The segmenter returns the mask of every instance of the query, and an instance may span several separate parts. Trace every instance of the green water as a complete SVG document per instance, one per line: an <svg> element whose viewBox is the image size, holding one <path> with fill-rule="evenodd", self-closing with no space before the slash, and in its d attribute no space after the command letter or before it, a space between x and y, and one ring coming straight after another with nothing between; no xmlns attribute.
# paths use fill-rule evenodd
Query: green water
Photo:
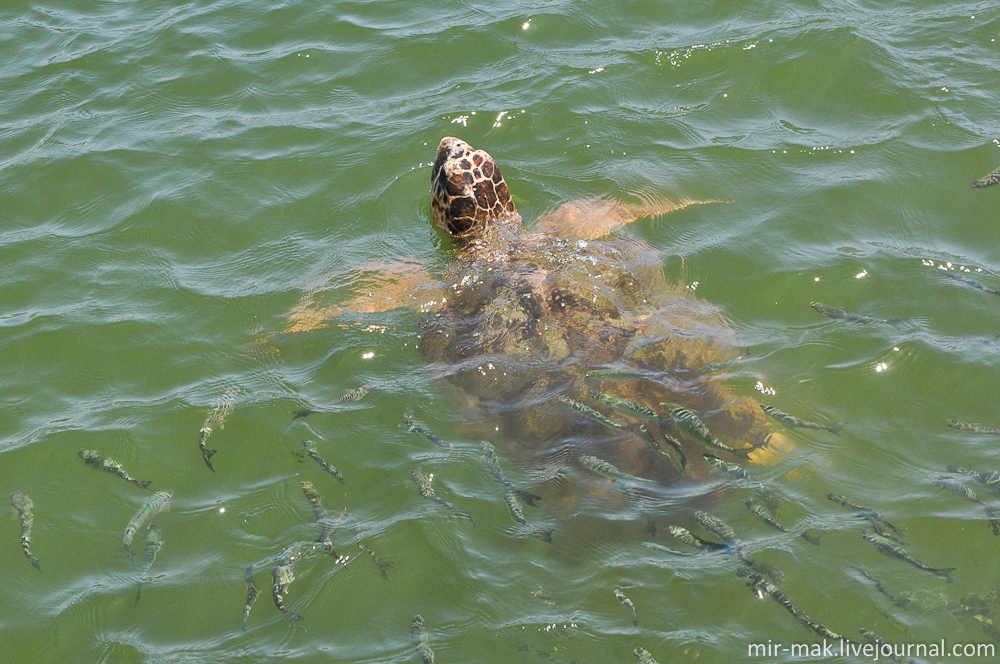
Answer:
<svg viewBox="0 0 1000 664"><path fill-rule="evenodd" d="M570 460L558 483L540 481L529 458L501 454L506 474L544 497L527 518L556 528L552 543L512 537L510 515L472 440L461 434L467 411L442 391L420 356L419 313L406 310L350 317L326 329L283 338L276 353L252 344L277 330L309 287L329 277L349 297L361 266L405 260L438 273L451 262L452 246L428 223L430 164L441 136L458 135L495 156L527 221L572 198L646 195L727 201L639 221L627 229L659 251L667 279L687 285L725 313L747 358L726 377L731 390L810 420L847 423L841 434L788 430L796 450L779 464L750 469L781 494L780 520L828 530L819 548L767 529L739 504L745 492L717 479L705 480L702 504L732 525L761 559L785 571L784 591L812 617L853 639L863 624L893 643L995 643L996 604L968 612L895 606L844 563L862 565L893 589L955 600L999 587L998 546L980 508L932 485L949 463L979 470L1000 469L998 438L949 430L948 417L997 426L1000 298L939 275L949 263L987 287L1000 290L1000 255L995 241L1000 189L971 190L969 183L1000 165L997 128L1000 11L986 2L906 3L418 2L12 2L0 9L0 475L0 490L24 490L34 501L32 548L44 572L33 570L21 553L15 511L0 521L0 642L6 662L414 662L409 621L421 613L438 662L626 662L640 645L661 662L746 662L749 642L820 642L775 602L754 597L724 554L670 559L638 546L645 539L682 549L665 531L673 521L694 528L690 506L658 502L656 537L615 493L558 504L575 483L597 482ZM345 506L364 528L367 545L392 564L385 582L365 555L344 565L318 556L298 564L284 605L304 617L297 630L273 607L269 566L256 576L262 593L242 631L246 566L316 534L301 480L313 481L330 510ZM174 490L171 509L157 518L165 541L135 604L135 573L122 552L122 531L147 494L76 459L79 449L97 449L155 488ZM907 551L934 567L956 567L953 585L880 554L859 536L864 523L825 499L833 491L875 508L906 530ZM197 432L210 408L233 386L241 389L225 427L210 437L215 474L201 460ZM421 499L408 477L415 462L434 472L438 493L473 513L475 526ZM898 328L823 319L808 306L814 300L881 318L906 319ZM365 399L293 422L293 410L325 403L366 382L376 387ZM346 488L296 454L307 436L344 473ZM456 448L450 454L398 425L409 408ZM611 592L621 588L637 607L639 627ZM341 532L343 554L358 552ZM766 661L798 661L785 652Z"/></svg>

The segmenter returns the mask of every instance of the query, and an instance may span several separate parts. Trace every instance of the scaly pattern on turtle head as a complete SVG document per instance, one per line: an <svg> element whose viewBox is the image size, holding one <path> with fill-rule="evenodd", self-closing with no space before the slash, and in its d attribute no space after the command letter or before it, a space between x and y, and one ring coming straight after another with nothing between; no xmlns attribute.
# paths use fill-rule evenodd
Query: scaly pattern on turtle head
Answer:
<svg viewBox="0 0 1000 664"><path fill-rule="evenodd" d="M439 144L432 173L432 216L435 224L456 239L470 239L479 235L491 223L519 225L520 221L508 188L493 158L485 150L477 150L462 140L452 137L444 137Z"/></svg>

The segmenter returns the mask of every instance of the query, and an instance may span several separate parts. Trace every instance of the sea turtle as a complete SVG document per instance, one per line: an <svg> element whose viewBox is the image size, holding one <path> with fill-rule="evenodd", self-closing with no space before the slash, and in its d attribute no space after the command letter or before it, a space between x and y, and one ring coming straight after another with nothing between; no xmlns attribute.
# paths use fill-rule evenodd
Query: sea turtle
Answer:
<svg viewBox="0 0 1000 664"><path fill-rule="evenodd" d="M698 415L720 442L735 449L758 449L753 456L766 456L767 440L775 441L755 400L733 396L716 378L698 370L736 355L732 337L719 311L681 285L670 285L664 278L661 257L644 241L615 229L643 217L657 216L701 201L648 200L634 205L598 197L566 204L538 220L533 231L524 228L500 169L488 153L452 136L441 140L432 171L431 214L434 224L452 237L457 260L438 280L418 268L387 269L378 285L339 307L318 307L315 297L324 285L309 293L293 313L288 330L310 329L345 311L382 311L409 304L426 312L420 323L422 353L467 407L468 421L478 424L479 433L524 456L536 453L539 466L549 459L553 469L583 453L594 455L633 475L669 483L680 475L704 475L710 471L701 456L704 451L673 422L661 403L679 404ZM613 412L598 395L623 398L656 411L658 418L644 420ZM622 425L620 429L600 424L571 405L581 403L596 409ZM664 433L682 440L687 466L682 468L678 454L664 443ZM608 370L619 369L616 377L608 379Z"/></svg>

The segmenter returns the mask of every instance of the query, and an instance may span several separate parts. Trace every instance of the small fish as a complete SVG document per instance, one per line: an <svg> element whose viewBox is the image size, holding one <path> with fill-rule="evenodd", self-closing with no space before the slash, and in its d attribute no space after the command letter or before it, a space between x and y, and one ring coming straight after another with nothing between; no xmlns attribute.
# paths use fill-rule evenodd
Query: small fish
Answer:
<svg viewBox="0 0 1000 664"><path fill-rule="evenodd" d="M801 419L783 412L773 406L761 405L761 408L769 415L789 428L801 428L817 430L826 430L836 435L839 435L839 431L844 425L840 423L831 425L823 425Z"/></svg>
<svg viewBox="0 0 1000 664"><path fill-rule="evenodd" d="M304 408L293 413L293 420L311 415L321 411L325 408L343 403L359 401L365 396L374 388L374 384L366 384L345 393L336 399L315 408Z"/></svg>
<svg viewBox="0 0 1000 664"><path fill-rule="evenodd" d="M613 465L597 457L590 455L582 455L578 457L581 464L588 469L609 479L624 492L629 493L631 490L631 485L643 483L642 479L629 474L622 471Z"/></svg>
<svg viewBox="0 0 1000 664"><path fill-rule="evenodd" d="M512 492L525 503L533 507L539 507L535 503L536 500L542 500L541 496L519 489L502 472L494 446L486 441L482 441L481 444L484 456L487 462L488 469L493 477L504 489Z"/></svg>
<svg viewBox="0 0 1000 664"><path fill-rule="evenodd" d="M635 607L632 601L619 589L614 589L614 594L623 605L630 610L633 617L633 625L636 626L639 624Z"/></svg>
<svg viewBox="0 0 1000 664"><path fill-rule="evenodd" d="M977 423L971 423L955 419L948 419L946 423L948 427L961 431L979 434L1000 435L1000 429L990 427Z"/></svg>
<svg viewBox="0 0 1000 664"><path fill-rule="evenodd" d="M672 555L683 556L694 556L699 554L677 551L653 542L648 542L644 541L639 544L651 550Z"/></svg>
<svg viewBox="0 0 1000 664"><path fill-rule="evenodd" d="M888 644L877 634L873 631L863 626L858 628L859 633L871 644L875 647L877 653L883 653L883 648L887 648L887 652L892 652L892 646ZM890 655L889 660L897 664L912 664L914 660L907 658L901 658L896 656Z"/></svg>
<svg viewBox="0 0 1000 664"><path fill-rule="evenodd" d="M761 521L782 532L787 533L793 532L791 530L781 525L770 511L751 497L746 497L741 500L747 507L751 513L758 517Z"/></svg>
<svg viewBox="0 0 1000 664"><path fill-rule="evenodd" d="M652 657L650 653L641 647L636 647L633 652L640 664L658 664L658 662Z"/></svg>
<svg viewBox="0 0 1000 664"><path fill-rule="evenodd" d="M336 529L341 515L331 516L328 510L322 506L322 501L321 497L315 489L312 483L308 481L301 481L301 487L305 496L314 510L314 521L321 526L321 532L317 541L319 542L323 549L335 557L339 557L333 546L331 539L332 534Z"/></svg>
<svg viewBox="0 0 1000 664"><path fill-rule="evenodd" d="M678 429L684 434L705 446L728 452L735 455L746 456L756 447L734 449L723 443L713 436L705 424L694 412L675 403L660 402L660 406L669 413Z"/></svg>
<svg viewBox="0 0 1000 664"><path fill-rule="evenodd" d="M597 401L599 401L622 413L651 420L660 420L659 416L652 410L647 407L623 398L616 397L591 389L588 393L590 397Z"/></svg>
<svg viewBox="0 0 1000 664"><path fill-rule="evenodd" d="M883 553L901 560L919 569L929 572L945 579L946 583L947 582L952 584L953 580L950 574L956 568L932 568L915 559L906 552L903 548L893 541L874 532L867 529L862 532L863 537Z"/></svg>
<svg viewBox="0 0 1000 664"><path fill-rule="evenodd" d="M416 646L419 653L424 664L433 664L434 660L434 654L431 648L430 649L428 636L424 626L423 618L418 614L413 619L411 623L411 642Z"/></svg>
<svg viewBox="0 0 1000 664"><path fill-rule="evenodd" d="M850 563L846 564L863 576L865 580L873 585L879 593L885 596L894 604L898 606L903 607L910 603L911 599L902 595L896 595L889 591L881 580L878 579L865 569Z"/></svg>
<svg viewBox="0 0 1000 664"><path fill-rule="evenodd" d="M217 450L207 448L206 442L215 429L223 429L225 420L232 409L234 400L241 390L237 387L232 387L226 392L213 409L209 412L200 429L199 444L205 463L211 471L215 472L210 460Z"/></svg>
<svg viewBox="0 0 1000 664"><path fill-rule="evenodd" d="M687 463L687 459L682 447L681 443L671 436L661 430L661 434L666 442L673 447L679 457L680 465L678 466L673 459L662 447L644 423L639 423L631 429L658 453L665 458L670 465L683 475Z"/></svg>
<svg viewBox="0 0 1000 664"><path fill-rule="evenodd" d="M334 466L328 462L318 453L315 441L304 439L301 443L305 449L307 454L325 471L334 477L340 482L345 485L347 485L340 471Z"/></svg>
<svg viewBox="0 0 1000 664"><path fill-rule="evenodd" d="M135 555L131 548L131 543L136 533L147 527L156 516L169 507L169 502L174 492L168 489L156 493L149 497L132 517L124 532L123 541L123 547L130 562L132 562Z"/></svg>
<svg viewBox="0 0 1000 664"><path fill-rule="evenodd" d="M727 477L734 480L743 480L772 507L778 505L778 496L773 490L767 487L761 482L748 475L744 469L737 464L731 463L710 454L705 454L701 456L709 465L723 473Z"/></svg>
<svg viewBox="0 0 1000 664"><path fill-rule="evenodd" d="M671 535L676 539L681 542L706 551L715 551L730 550L729 546L720 543L707 541L693 534L686 529L678 526L670 526L668 529Z"/></svg>
<svg viewBox="0 0 1000 664"><path fill-rule="evenodd" d="M759 597L769 596L781 605L799 622L816 633L828 639L838 641L845 638L841 635L833 632L817 621L813 620L782 591L775 585L767 580L760 574L747 567L739 567L736 574L748 579L748 583Z"/></svg>
<svg viewBox="0 0 1000 664"><path fill-rule="evenodd" d="M402 422L409 432L421 435L437 445L446 448L451 449L451 445L439 437L432 434L427 426L415 417L412 410L403 414Z"/></svg>
<svg viewBox="0 0 1000 664"><path fill-rule="evenodd" d="M810 304L813 309L822 315L829 318L865 324L872 323L876 323L887 324L894 327L898 327L901 321L897 319L881 319L859 314L849 312L832 307L819 302L811 302Z"/></svg>
<svg viewBox="0 0 1000 664"><path fill-rule="evenodd" d="M475 523L470 513L457 507L443 498L437 496L431 484L431 480L434 475L429 476L423 473L420 466L414 466L411 471L411 477L416 485L421 496L438 504L448 509L458 515L469 520L474 524Z"/></svg>
<svg viewBox="0 0 1000 664"><path fill-rule="evenodd" d="M973 471L961 467L953 466L947 466L948 472L966 475L971 477L988 489L995 493L1000 494L1000 472L996 471L984 472Z"/></svg>
<svg viewBox="0 0 1000 664"><path fill-rule="evenodd" d="M147 574L163 544L163 540L159 526L154 524L149 527L144 537L144 561L137 580L137 590L136 603L140 600L142 578Z"/></svg>
<svg viewBox="0 0 1000 664"><path fill-rule="evenodd" d="M594 380L629 380L654 379L659 375L652 372L628 368L607 368L603 369L596 369L585 372L585 377Z"/></svg>
<svg viewBox="0 0 1000 664"><path fill-rule="evenodd" d="M703 374L709 374L717 372L734 364L747 357L745 353L734 358L712 363L705 365L699 369L699 372Z"/></svg>
<svg viewBox="0 0 1000 664"><path fill-rule="evenodd" d="M13 490L10 495L11 505L18 514L21 526L20 542L24 553L29 562L38 570L41 571L40 564L40 560L30 552L31 531L34 519L32 512L33 506L33 502L27 494L17 490Z"/></svg>
<svg viewBox="0 0 1000 664"><path fill-rule="evenodd" d="M245 574L245 579L247 587L247 598L246 603L242 617L242 629L246 630L246 623L253 606L260 594L260 592L253 579L253 573L255 566L252 564L247 567Z"/></svg>
<svg viewBox="0 0 1000 664"><path fill-rule="evenodd" d="M515 495L512 491L505 489L503 495L509 511L514 521L526 528L529 535L537 537L549 543L552 542L551 536L553 532L552 528L545 529L534 527L527 521L520 506Z"/></svg>
<svg viewBox="0 0 1000 664"><path fill-rule="evenodd" d="M839 494L830 493L826 495L828 499L850 510L855 511L858 517L868 520L879 535L892 539L898 542L902 542L902 530L886 520L881 513L873 509L853 502Z"/></svg>
<svg viewBox="0 0 1000 664"><path fill-rule="evenodd" d="M940 476L933 479L932 482L944 490L978 504L984 508L992 531L996 536L1000 536L1000 511L995 507L989 505L978 497L974 491L960 482L951 478Z"/></svg>
<svg viewBox="0 0 1000 664"><path fill-rule="evenodd" d="M1000 296L1000 291L988 288L973 280L946 270L940 270L938 271L947 277L976 289L992 294Z"/></svg>
<svg viewBox="0 0 1000 664"><path fill-rule="evenodd" d="M779 588L784 578L783 572L767 564L740 554L738 557L740 562L756 573L760 574L768 578Z"/></svg>
<svg viewBox="0 0 1000 664"><path fill-rule="evenodd" d="M1000 168L999 168L992 171L982 178L972 183L972 188L983 188L1000 183Z"/></svg>
<svg viewBox="0 0 1000 664"><path fill-rule="evenodd" d="M124 470L122 466L113 460L105 457L93 450L79 450L78 457L84 461L86 465L109 473L117 476L132 484L147 490L152 481L139 481L133 478Z"/></svg>
<svg viewBox="0 0 1000 664"><path fill-rule="evenodd" d="M584 417L609 427L624 430L628 428L624 425L611 420L601 413L586 405L576 401L566 396L560 396L559 400L571 408Z"/></svg>
<svg viewBox="0 0 1000 664"><path fill-rule="evenodd" d="M294 623L302 620L301 616L285 607L281 596L288 594L288 587L295 579L291 562L289 562L275 566L272 570L272 595L275 605L290 621Z"/></svg>
<svg viewBox="0 0 1000 664"><path fill-rule="evenodd" d="M737 537L734 531L725 523L721 520L707 512L699 510L695 514L697 520L705 529L715 535L727 545L731 547L737 547L742 544L741 540Z"/></svg>

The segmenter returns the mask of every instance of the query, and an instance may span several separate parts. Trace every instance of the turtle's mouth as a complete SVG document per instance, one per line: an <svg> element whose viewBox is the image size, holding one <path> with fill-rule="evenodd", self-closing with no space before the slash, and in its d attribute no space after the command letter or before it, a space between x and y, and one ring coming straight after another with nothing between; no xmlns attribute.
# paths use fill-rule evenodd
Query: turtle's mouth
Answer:
<svg viewBox="0 0 1000 664"><path fill-rule="evenodd" d="M440 141L432 173L432 217L435 224L456 238L468 238L477 234L490 222L511 219L517 214L510 193L498 167L491 156L485 150L477 150L467 143L455 137L445 137Z"/></svg>

